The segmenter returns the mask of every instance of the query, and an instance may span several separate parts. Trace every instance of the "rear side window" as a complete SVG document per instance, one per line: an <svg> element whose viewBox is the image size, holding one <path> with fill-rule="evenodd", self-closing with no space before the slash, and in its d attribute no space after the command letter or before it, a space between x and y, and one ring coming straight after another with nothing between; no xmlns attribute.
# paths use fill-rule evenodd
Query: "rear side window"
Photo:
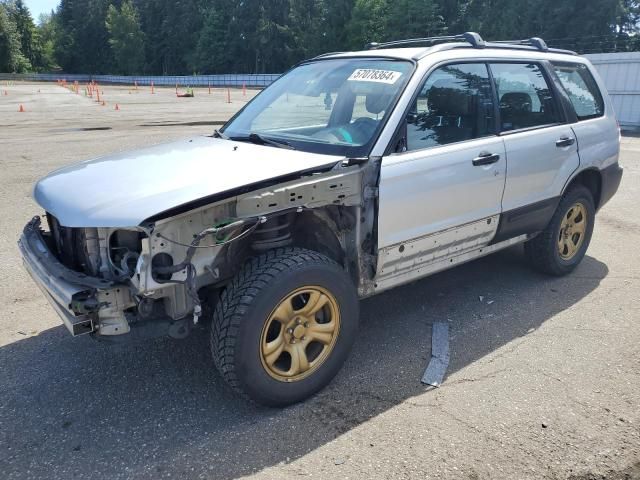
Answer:
<svg viewBox="0 0 640 480"><path fill-rule="evenodd" d="M501 131L509 131L549 125L561 122L561 120L555 99L540 66L536 64L528 64L522 63L516 64L501 63L490 65L493 75L500 104L501 124Z"/></svg>
<svg viewBox="0 0 640 480"><path fill-rule="evenodd" d="M604 115L604 101L595 80L586 65L576 64L554 63L554 67L555 71L566 91L575 110L577 116L579 120L585 120L599 117Z"/></svg>
<svg viewBox="0 0 640 480"><path fill-rule="evenodd" d="M439 68L432 73L422 87L408 114L407 121L407 150L416 150L470 140L495 134L494 105L488 71L485 64L454 64Z"/></svg>

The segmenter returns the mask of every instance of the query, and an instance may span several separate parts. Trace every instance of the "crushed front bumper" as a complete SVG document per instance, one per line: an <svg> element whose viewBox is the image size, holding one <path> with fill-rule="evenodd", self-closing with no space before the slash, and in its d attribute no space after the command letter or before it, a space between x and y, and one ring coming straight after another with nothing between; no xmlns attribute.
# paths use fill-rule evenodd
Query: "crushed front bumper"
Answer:
<svg viewBox="0 0 640 480"><path fill-rule="evenodd" d="M40 227L40 217L34 217L25 227L18 243L23 259L24 266L56 311L71 334L75 336L94 332L97 327L97 311L99 307L96 294L98 289L111 287L113 282L88 276L70 269L61 264L49 249L43 237Z"/></svg>

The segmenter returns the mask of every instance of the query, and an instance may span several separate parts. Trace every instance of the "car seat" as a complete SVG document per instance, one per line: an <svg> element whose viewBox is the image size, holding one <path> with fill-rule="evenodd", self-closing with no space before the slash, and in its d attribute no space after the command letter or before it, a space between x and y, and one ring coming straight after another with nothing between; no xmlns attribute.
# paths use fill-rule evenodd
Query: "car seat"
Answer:
<svg viewBox="0 0 640 480"><path fill-rule="evenodd" d="M527 92L507 92L501 98L500 103L500 107L502 126L503 130L514 130L528 127L532 116L532 98Z"/></svg>

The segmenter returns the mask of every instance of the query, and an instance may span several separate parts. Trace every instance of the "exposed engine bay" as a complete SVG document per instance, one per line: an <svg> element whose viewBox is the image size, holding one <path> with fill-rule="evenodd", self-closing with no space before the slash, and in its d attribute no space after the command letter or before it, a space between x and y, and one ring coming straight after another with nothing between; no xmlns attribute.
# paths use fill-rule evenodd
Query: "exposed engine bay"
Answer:
<svg viewBox="0 0 640 480"><path fill-rule="evenodd" d="M47 214L49 229L44 238L50 249L62 264L88 278L95 277L109 281L109 287L94 290L95 294L74 303L75 312L94 316L93 331L100 337L114 337L136 329L153 331L152 335L167 333L173 337L182 338L197 324L220 290L233 277L248 258L264 251L294 244L324 252L343 264L364 297L371 288L366 282L374 276L372 231L374 212L372 195L363 186L363 179L372 163L341 162L331 171L307 175L299 179L266 187L203 206L185 206L179 211L173 211L130 228L68 228L60 225L53 215ZM377 179L377 170L367 175Z"/></svg>

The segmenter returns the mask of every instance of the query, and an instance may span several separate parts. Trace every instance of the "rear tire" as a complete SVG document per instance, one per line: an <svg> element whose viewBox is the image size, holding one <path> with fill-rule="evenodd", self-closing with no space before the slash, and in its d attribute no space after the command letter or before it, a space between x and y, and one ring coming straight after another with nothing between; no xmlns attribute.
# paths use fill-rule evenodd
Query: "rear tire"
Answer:
<svg viewBox="0 0 640 480"><path fill-rule="evenodd" d="M592 194L587 188L581 185L572 186L563 196L553 216L545 230L531 240L525 243L525 253L529 261L534 268L544 273L556 276L566 275L575 269L584 257L592 237L595 217L595 207Z"/></svg>
<svg viewBox="0 0 640 480"><path fill-rule="evenodd" d="M224 291L215 308L211 333L211 347L215 365L227 383L241 395L263 405L281 407L304 400L328 384L341 368L349 353L357 332L359 305L356 289L345 271L332 260L316 252L295 248L287 248L270 251L249 260Z"/></svg>

